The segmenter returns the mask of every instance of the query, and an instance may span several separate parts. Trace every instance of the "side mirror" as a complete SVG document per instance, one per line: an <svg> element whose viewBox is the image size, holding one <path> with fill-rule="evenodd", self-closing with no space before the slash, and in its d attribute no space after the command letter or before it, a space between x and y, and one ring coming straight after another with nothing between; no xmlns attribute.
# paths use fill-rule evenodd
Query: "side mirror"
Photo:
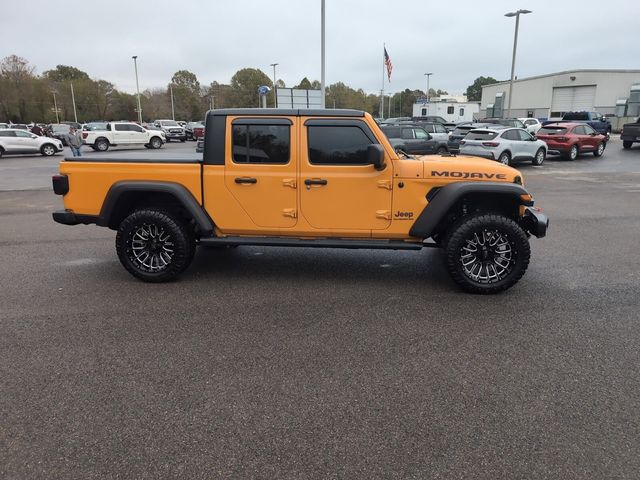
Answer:
<svg viewBox="0 0 640 480"><path fill-rule="evenodd" d="M32 133L31 138L34 139L38 138L38 136L34 134L33 135Z"/></svg>
<svg viewBox="0 0 640 480"><path fill-rule="evenodd" d="M385 169L386 165L384 162L384 150L382 146L378 144L372 144L367 147L367 159L369 164L373 165L375 169L380 171Z"/></svg>
<svg viewBox="0 0 640 480"><path fill-rule="evenodd" d="M532 141L536 141L537 139L537 135L533 134L531 135Z"/></svg>

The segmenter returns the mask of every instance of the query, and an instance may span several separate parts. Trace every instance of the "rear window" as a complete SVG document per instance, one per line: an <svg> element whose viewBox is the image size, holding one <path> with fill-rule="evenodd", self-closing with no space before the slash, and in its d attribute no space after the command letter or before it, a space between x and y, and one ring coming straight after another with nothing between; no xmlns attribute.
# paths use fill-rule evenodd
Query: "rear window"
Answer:
<svg viewBox="0 0 640 480"><path fill-rule="evenodd" d="M561 127L550 127L546 126L548 127L543 127L538 131L538 135L561 135L566 133L567 132L567 128Z"/></svg>
<svg viewBox="0 0 640 480"><path fill-rule="evenodd" d="M463 136L467 134L471 129L472 128L458 127L453 131L453 135L458 135Z"/></svg>
<svg viewBox="0 0 640 480"><path fill-rule="evenodd" d="M575 120L584 121L589 120L589 117L587 112L574 112L572 113L567 113L563 116L563 120Z"/></svg>
<svg viewBox="0 0 640 480"><path fill-rule="evenodd" d="M493 139L497 136L498 132L484 131L471 131L467 134L466 139L469 140L489 140Z"/></svg>

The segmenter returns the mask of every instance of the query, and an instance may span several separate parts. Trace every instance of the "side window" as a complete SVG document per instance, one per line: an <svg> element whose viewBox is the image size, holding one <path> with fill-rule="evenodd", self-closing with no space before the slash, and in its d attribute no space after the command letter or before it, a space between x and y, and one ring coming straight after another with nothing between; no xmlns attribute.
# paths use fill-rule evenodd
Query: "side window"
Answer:
<svg viewBox="0 0 640 480"><path fill-rule="evenodd" d="M464 116L464 112L465 112L464 108L460 108L459 111L459 116Z"/></svg>
<svg viewBox="0 0 640 480"><path fill-rule="evenodd" d="M413 133L413 129L409 128L402 128L401 137L403 139L412 139L414 138Z"/></svg>
<svg viewBox="0 0 640 480"><path fill-rule="evenodd" d="M502 134L502 138L513 141L521 139L520 138L514 130L508 130Z"/></svg>
<svg viewBox="0 0 640 480"><path fill-rule="evenodd" d="M584 125L583 127L585 131L586 134L589 135L596 132L592 127L588 125Z"/></svg>
<svg viewBox="0 0 640 480"><path fill-rule="evenodd" d="M139 132L137 133L142 133L145 131L139 126L134 124L130 124L129 127L130 131Z"/></svg>
<svg viewBox="0 0 640 480"><path fill-rule="evenodd" d="M574 128L574 133L577 135L585 135L586 133L584 126L580 125Z"/></svg>
<svg viewBox="0 0 640 480"><path fill-rule="evenodd" d="M436 133L447 133L447 131L445 127L443 125L439 124L435 124L434 127Z"/></svg>
<svg viewBox="0 0 640 480"><path fill-rule="evenodd" d="M15 136L25 138L30 138L31 135L28 132L24 131L17 131L13 133L15 133Z"/></svg>
<svg viewBox="0 0 640 480"><path fill-rule="evenodd" d="M455 109L454 108L453 106L449 106L448 108L447 106L447 114L454 114Z"/></svg>
<svg viewBox="0 0 640 480"><path fill-rule="evenodd" d="M416 139L429 139L430 137L430 135L424 130L420 128L416 128L415 130L414 128L414 134Z"/></svg>
<svg viewBox="0 0 640 480"><path fill-rule="evenodd" d="M16 136L14 131L4 131L0 130L0 137L14 137Z"/></svg>
<svg viewBox="0 0 640 480"><path fill-rule="evenodd" d="M531 139L532 138L530 134L524 130L518 130L516 131L519 135L520 140L526 141L530 141Z"/></svg>
<svg viewBox="0 0 640 480"><path fill-rule="evenodd" d="M232 132L232 137L233 147L232 154L234 163L283 164L288 163L290 155L290 127L285 125L233 125Z"/></svg>
<svg viewBox="0 0 640 480"><path fill-rule="evenodd" d="M424 108L420 111L422 112L422 116L426 116L427 114L427 110L428 109Z"/></svg>
<svg viewBox="0 0 640 480"><path fill-rule="evenodd" d="M357 165L368 164L367 155L368 146L373 143L361 128L354 126L309 126L307 131L308 135L309 157L310 163L314 164L351 165Z"/></svg>
<svg viewBox="0 0 640 480"><path fill-rule="evenodd" d="M115 124L114 127L115 127L115 131L127 131L129 130L127 125L123 124Z"/></svg>

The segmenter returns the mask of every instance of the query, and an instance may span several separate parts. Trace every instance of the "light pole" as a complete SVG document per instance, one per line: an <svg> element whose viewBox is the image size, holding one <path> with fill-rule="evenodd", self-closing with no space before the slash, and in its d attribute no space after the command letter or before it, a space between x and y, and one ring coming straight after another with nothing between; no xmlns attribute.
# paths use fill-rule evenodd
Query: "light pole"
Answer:
<svg viewBox="0 0 640 480"><path fill-rule="evenodd" d="M76 123L78 122L77 115L77 114L74 91L72 82L70 82L71 94L72 98L72 102L74 113L74 119Z"/></svg>
<svg viewBox="0 0 640 480"><path fill-rule="evenodd" d="M325 0L321 0L321 108L325 109Z"/></svg>
<svg viewBox="0 0 640 480"><path fill-rule="evenodd" d="M274 63L269 65L273 67L273 81L274 101L274 108L277 108L277 103L276 84L276 67L278 64L279 63Z"/></svg>
<svg viewBox="0 0 640 480"><path fill-rule="evenodd" d="M521 14L528 14L533 12L525 9L521 9L514 12L510 12L505 14L506 17L516 17L516 22L515 29L513 50L511 72L509 88L508 101L507 118L511 118L512 91L514 76L516 54L517 44L519 25L519 18Z"/></svg>
<svg viewBox="0 0 640 480"><path fill-rule="evenodd" d="M429 103L430 97L429 98L430 82L430 76L434 74L432 73L425 73L424 75L426 76L427 80L427 89L426 93L427 103Z"/></svg>
<svg viewBox="0 0 640 480"><path fill-rule="evenodd" d="M134 66L136 79L137 97L137 106L139 123L142 124L142 115L140 99L139 83L138 79L137 60L137 56L132 56L132 57L134 61Z"/></svg>

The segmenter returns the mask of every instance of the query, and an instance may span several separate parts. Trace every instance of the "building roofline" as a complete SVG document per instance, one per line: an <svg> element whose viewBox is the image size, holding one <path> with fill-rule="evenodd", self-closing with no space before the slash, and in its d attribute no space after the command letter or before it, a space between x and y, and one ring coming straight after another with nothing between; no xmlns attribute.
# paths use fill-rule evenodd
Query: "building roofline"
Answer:
<svg viewBox="0 0 640 480"><path fill-rule="evenodd" d="M640 74L640 70L636 69L575 69L573 70L569 70L558 72L534 76L516 79L514 79L514 83L550 77L575 73L633 73ZM498 82L492 84L484 85L483 84L482 88L495 86L500 85L508 84L511 82L508 80L504 81Z"/></svg>

